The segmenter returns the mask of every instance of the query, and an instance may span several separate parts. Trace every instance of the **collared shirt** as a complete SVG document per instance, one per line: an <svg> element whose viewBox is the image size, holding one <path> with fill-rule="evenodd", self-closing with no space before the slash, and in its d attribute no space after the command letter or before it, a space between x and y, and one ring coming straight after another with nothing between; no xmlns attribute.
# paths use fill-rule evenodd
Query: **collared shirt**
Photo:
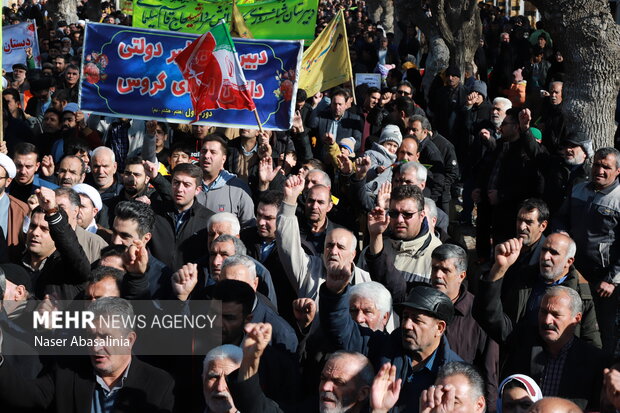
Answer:
<svg viewBox="0 0 620 413"><path fill-rule="evenodd" d="M175 228L175 233L179 234L178 233L184 224L189 218L190 214L190 209L188 208L187 210L179 212L175 212L174 214Z"/></svg>
<svg viewBox="0 0 620 413"><path fill-rule="evenodd" d="M208 193L210 189L214 187L218 182L219 180L223 179L221 171L220 172L216 178L211 184L206 184L203 180L202 187L203 192Z"/></svg>
<svg viewBox="0 0 620 413"><path fill-rule="evenodd" d="M124 385L127 378L131 363L131 361L125 370L121 378L114 387L110 388L99 375L96 375L96 381L94 393L91 406L91 413L112 413L116 399L118 395L118 391L123 388Z"/></svg>
<svg viewBox="0 0 620 413"><path fill-rule="evenodd" d="M269 256L271 252L275 247L276 246L275 241L275 239L269 242L261 242L260 247L260 263L264 263Z"/></svg>
<svg viewBox="0 0 620 413"><path fill-rule="evenodd" d="M414 370L412 366L412 359L406 355L406 370L405 375L406 379L402 386L401 395L406 395L404 402L410 412L417 413L419 406L419 398L423 390L434 384L439 368L437 355L438 347L431 355L423 366Z"/></svg>
<svg viewBox="0 0 620 413"><path fill-rule="evenodd" d="M86 231L97 234L98 227L95 219L93 219L93 220L88 226L86 229Z"/></svg>
<svg viewBox="0 0 620 413"><path fill-rule="evenodd" d="M574 341L574 337L569 340L569 342L563 346L556 358L551 358L549 354L545 351L544 355L547 359L541 381L541 389L544 397L558 396L564 366L568 352L572 346Z"/></svg>

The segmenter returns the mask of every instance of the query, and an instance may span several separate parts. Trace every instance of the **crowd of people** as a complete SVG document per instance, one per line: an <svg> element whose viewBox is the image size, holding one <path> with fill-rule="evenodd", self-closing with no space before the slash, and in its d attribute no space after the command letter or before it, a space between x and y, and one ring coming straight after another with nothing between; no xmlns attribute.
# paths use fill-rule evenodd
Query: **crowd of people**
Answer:
<svg viewBox="0 0 620 413"><path fill-rule="evenodd" d="M563 105L563 59L541 21L532 26L525 16L508 17L490 4L480 3L483 34L474 60L463 67L449 66L428 83L422 81L430 47L412 19L394 13L393 0L332 0L319 3L317 33L344 7L353 73L385 72L382 88L348 84L310 96L299 88L290 131L219 128L85 114L78 105L84 22L52 21L45 0L19 0L3 11L3 25L36 19L42 63L36 70L32 52L3 76L3 136L0 145L0 404L9 412L279 412L283 411L456 413L461 412L615 412L620 410L619 322L620 246L620 151L612 147L594 148L592 137L575 134L565 120ZM130 300L221 300L221 344L205 356L147 356L112 353L102 346L89 357L20 356L24 335L32 334L32 313L57 309L61 301L88 300L93 312L132 315ZM101 2L103 23L132 24L112 3ZM131 343L141 341L133 330L126 333Z"/></svg>

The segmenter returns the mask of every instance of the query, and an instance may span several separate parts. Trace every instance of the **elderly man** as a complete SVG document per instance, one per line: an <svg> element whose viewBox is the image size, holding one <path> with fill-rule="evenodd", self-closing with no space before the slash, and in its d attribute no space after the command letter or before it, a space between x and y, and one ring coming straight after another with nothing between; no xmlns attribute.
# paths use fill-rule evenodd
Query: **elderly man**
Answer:
<svg viewBox="0 0 620 413"><path fill-rule="evenodd" d="M475 307L476 317L488 334L499 342L505 341L508 334L519 325L526 330L533 331L538 324L537 317L542 298L546 290L556 285L561 285L575 290L583 301L583 309L575 333L585 341L601 348L600 335L590 288L573 266L576 249L575 243L566 233L553 233L546 239L541 248L541 252L537 266L531 266L518 273L513 273L506 276L508 269L516 262L523 244L521 239L512 239L497 246L495 252L495 263L489 273L485 274L481 279ZM488 321L497 310L506 314L502 330L494 329Z"/></svg>
<svg viewBox="0 0 620 413"><path fill-rule="evenodd" d="M421 408L421 413L429 413L438 411L456 413L485 413L487 404L484 397L484 380L472 365L460 362L450 362L440 368L435 385L428 389L423 391L420 402ZM453 410L450 406L454 406Z"/></svg>
<svg viewBox="0 0 620 413"><path fill-rule="evenodd" d="M56 172L57 176L57 182L59 186L69 188L80 183L84 182L86 169L85 165L82 159L73 155L67 155L62 158L59 164Z"/></svg>
<svg viewBox="0 0 620 413"><path fill-rule="evenodd" d="M23 377L21 372L8 364L0 361L0 401L5 405L9 405L20 411L30 410L41 411L52 409L59 412L74 413L89 411L110 411L115 402L122 403L128 411L149 411L153 409L163 413L172 412L174 403L173 389L174 381L168 373L147 364L130 353L138 335L130 328L106 329L96 324L96 333L109 335L114 339L125 338L129 345L126 351L116 354L113 349L106 346L96 348L90 356L90 363L84 358L78 358L69 363L60 363L41 377L34 380L28 380ZM108 317L113 316L130 318L134 316L133 309L127 301L116 297L104 297L93 302L88 309L94 313L98 320L100 315ZM139 393L143 397L133 397Z"/></svg>
<svg viewBox="0 0 620 413"><path fill-rule="evenodd" d="M528 198L521 205L517 215L516 236L522 240L522 246L520 254L512 269L517 272L528 266L538 264L542 246L546 239L544 232L547 228L550 214L549 210L545 202L536 198Z"/></svg>
<svg viewBox="0 0 620 413"><path fill-rule="evenodd" d="M349 308L348 304L350 271L329 272L325 283L321 286L319 296L320 320L327 336L337 347L349 351L355 351L371 356L374 365L382 365L387 362L396 366L395 377L402 379L403 387L397 405L399 410L417 412L420 393L434 382L439 368L450 361L463 361L451 350L445 335L446 327L454 318L454 307L449 297L432 287L420 285L413 288L405 301L396 306L401 322L400 327L389 334L382 331L375 331L357 324L346 314Z"/></svg>
<svg viewBox="0 0 620 413"><path fill-rule="evenodd" d="M575 336L575 331L583 317L583 302L576 290L565 286L555 285L546 289L542 296L536 317L536 330L539 334L532 334L532 328L525 323L513 325L498 299L494 309L485 313L479 320L491 335L497 336L498 340L507 347L507 358L502 370L503 376L520 373L530 376L540 385L544 396L557 396L569 398L581 407L590 411L597 411L602 383L602 371L608 361L606 355L599 349ZM506 255L498 259L503 262Z"/></svg>
<svg viewBox="0 0 620 413"><path fill-rule="evenodd" d="M100 192L102 200L106 202L118 195L122 188L122 186L116 174L117 170L117 165L114 153L111 149L103 146L94 149L91 158L92 170L90 176L93 186Z"/></svg>
<svg viewBox="0 0 620 413"><path fill-rule="evenodd" d="M348 271L352 276L351 283L356 284L370 280L368 273L356 267L353 262L355 256L356 240L354 234L343 228L336 228L327 233L325 240L322 259L305 253L302 248L299 226L295 213L297 199L304 187L304 181L301 176L295 175L287 179L284 190L284 200L280 214L277 219L276 241L281 261L289 280L296 289L298 297L317 298L319 285L323 282L328 272L341 271Z"/></svg>
<svg viewBox="0 0 620 413"><path fill-rule="evenodd" d="M527 411L527 413L581 413L584 411L578 406L569 400L557 397L545 397L530 407Z"/></svg>
<svg viewBox="0 0 620 413"><path fill-rule="evenodd" d="M614 352L617 336L617 329L615 323L615 316L618 305L618 292L616 287L620 282L620 224L618 218L620 211L620 184L618 180L620 173L620 152L613 148L600 148L594 155L591 181L575 185L571 194L562 207L552 225L556 228L567 230L573 237L578 247L576 266L588 281L593 292L597 315L603 341L603 349L609 353Z"/></svg>
<svg viewBox="0 0 620 413"><path fill-rule="evenodd" d="M316 410L317 404L320 411L360 413L366 411L369 394L374 375L372 366L367 358L361 354L353 352L340 351L333 354L327 361L321 375L321 379L318 390L318 404L316 398L296 404L296 410L309 411ZM242 364L235 378L229 380L233 397L235 404L240 411L251 413L279 413L283 411L276 403L265 395L259 385L259 374L256 374L264 362L262 356L271 338L271 328L270 324L254 323L245 325L246 338L243 346L244 350Z"/></svg>
<svg viewBox="0 0 620 413"><path fill-rule="evenodd" d="M238 369L241 363L243 355L242 349L234 345L226 344L215 348L206 354L203 364L203 391L208 413L236 413L238 410L235 406L232 396L230 393L226 379L229 374Z"/></svg>

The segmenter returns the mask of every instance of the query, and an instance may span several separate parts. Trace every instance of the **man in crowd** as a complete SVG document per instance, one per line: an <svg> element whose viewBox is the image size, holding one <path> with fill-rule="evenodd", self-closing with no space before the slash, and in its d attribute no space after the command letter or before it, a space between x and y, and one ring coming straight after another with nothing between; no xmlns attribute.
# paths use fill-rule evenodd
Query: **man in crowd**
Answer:
<svg viewBox="0 0 620 413"><path fill-rule="evenodd" d="M620 282L620 225L618 219L620 200L620 184L618 180L620 173L620 152L613 148L601 148L595 152L590 181L576 185L556 217L554 227L567 230L575 240L578 250L575 258L576 266L587 280L593 293L597 316L603 342L603 349L609 353L614 352L618 329L615 323L615 314L618 303L618 293L615 286Z"/></svg>
<svg viewBox="0 0 620 413"><path fill-rule="evenodd" d="M37 188L44 187L54 189L58 186L39 177L37 173L40 167L39 154L36 147L29 143L20 143L15 148L13 159L16 169L15 177L9 186L9 193L20 201L27 203L30 197Z"/></svg>

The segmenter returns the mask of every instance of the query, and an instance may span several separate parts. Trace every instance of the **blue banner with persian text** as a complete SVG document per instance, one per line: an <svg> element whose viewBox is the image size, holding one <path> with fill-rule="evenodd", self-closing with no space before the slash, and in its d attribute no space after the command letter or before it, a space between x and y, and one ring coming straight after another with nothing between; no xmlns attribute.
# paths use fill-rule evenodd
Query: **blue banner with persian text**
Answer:
<svg viewBox="0 0 620 413"><path fill-rule="evenodd" d="M80 109L95 114L148 120L153 119L176 123L188 123L195 119L187 84L174 61L176 56L199 35L103 24L87 23L85 34L80 95ZM301 41L242 39L234 38L234 43L260 118L263 128L275 130L288 130L292 125L299 70L303 46ZM257 128L255 113L246 110L218 110L204 111L198 124L231 127Z"/></svg>

